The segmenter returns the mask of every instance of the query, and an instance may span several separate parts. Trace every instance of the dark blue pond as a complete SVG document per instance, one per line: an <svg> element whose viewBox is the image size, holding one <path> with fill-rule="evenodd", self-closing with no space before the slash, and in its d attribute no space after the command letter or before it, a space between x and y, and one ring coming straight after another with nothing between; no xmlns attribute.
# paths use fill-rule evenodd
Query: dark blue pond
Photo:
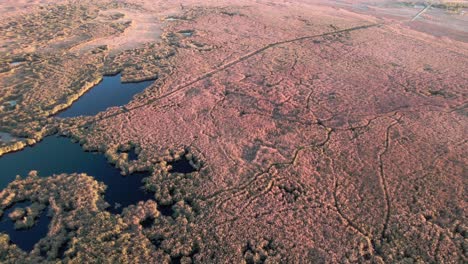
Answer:
<svg viewBox="0 0 468 264"><path fill-rule="evenodd" d="M132 99L134 95L142 91L154 81L146 81L135 83L121 83L121 75L119 74L114 76L104 76L102 81L97 85L91 89L82 96L68 108L56 115L58 117L65 118L70 117L94 115L112 106L121 106L127 104Z"/></svg>
<svg viewBox="0 0 468 264"><path fill-rule="evenodd" d="M147 200L153 197L152 194L144 192L142 188L142 179L150 174L145 172L132 174L127 176L120 175L120 171L108 162L104 155L100 153L85 152L78 143L74 143L68 138L62 137L50 136L32 147L28 147L21 151L8 154L0 157L0 170L2 174L0 178L0 189L5 188L10 182L14 180L16 175L20 175L24 177L32 170L37 170L39 175L43 177L49 176L53 174L68 173L85 173L89 175L94 176L96 180L104 182L108 187L105 194L106 201L113 206L117 203L123 206L117 209L108 209L114 213L120 213L122 208L135 203L141 200Z"/></svg>
<svg viewBox="0 0 468 264"><path fill-rule="evenodd" d="M191 173L196 171L196 168L195 168L191 165L189 160L184 156L181 159L167 163L173 167L168 171L171 173Z"/></svg>
<svg viewBox="0 0 468 264"><path fill-rule="evenodd" d="M107 209L112 213L121 213L123 208L141 201L145 201L154 198L153 194L144 191L142 181L144 177L149 176L148 172L135 173L127 176L121 176L120 171L112 165L108 163L106 158L100 153L85 152L78 143L74 143L68 138L62 137L50 136L32 147L28 147L21 151L8 154L0 157L0 170L2 174L0 177L0 189L5 188L10 182L14 180L16 175L26 176L30 170L38 170L39 176L44 177L54 174L67 173L86 173L92 176L97 180L105 183L107 187L104 198L111 206ZM12 241L25 250L31 250L34 244L40 239L46 235L50 220L43 213L34 227L28 230L14 230L13 224L10 220L3 217L0 226L0 232L5 232L9 234ZM17 204L12 208L8 209L4 216L13 210L22 204Z"/></svg>
<svg viewBox="0 0 468 264"><path fill-rule="evenodd" d="M35 224L32 228L24 230L16 230L14 226L14 222L7 216L17 208L25 208L32 204L28 201L26 202L16 203L14 206L6 210L0 220L0 231L7 233L10 237L11 242L15 243L19 247L24 250L28 252L32 250L34 246L39 240L47 235L50 218L47 217L48 208L45 208L40 214Z"/></svg>

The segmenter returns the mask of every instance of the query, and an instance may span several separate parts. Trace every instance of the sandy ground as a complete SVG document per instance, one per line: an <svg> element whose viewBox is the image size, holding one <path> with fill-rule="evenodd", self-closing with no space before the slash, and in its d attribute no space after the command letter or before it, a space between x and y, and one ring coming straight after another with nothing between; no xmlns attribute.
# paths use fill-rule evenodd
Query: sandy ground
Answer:
<svg viewBox="0 0 468 264"><path fill-rule="evenodd" d="M114 22L121 23L129 22L130 26L126 29L124 33L117 36L112 36L94 39L85 43L81 43L71 49L72 52L79 51L83 52L103 45L107 45L113 54L114 54L120 51L134 49L140 47L144 44L158 41L160 38L161 32L159 16L153 13L146 12L141 12L123 9L110 9L112 10L107 10L100 13L97 19L97 23L109 21L109 16L120 14L124 16L116 20L110 20Z"/></svg>

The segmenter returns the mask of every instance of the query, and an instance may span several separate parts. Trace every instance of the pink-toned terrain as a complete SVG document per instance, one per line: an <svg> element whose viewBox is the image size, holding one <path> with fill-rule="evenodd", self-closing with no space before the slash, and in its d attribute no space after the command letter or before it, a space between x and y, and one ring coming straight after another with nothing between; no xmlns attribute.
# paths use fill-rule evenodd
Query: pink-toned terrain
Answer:
<svg viewBox="0 0 468 264"><path fill-rule="evenodd" d="M48 133L55 130L80 140L84 148L103 152L124 171L148 169L154 172L146 181L146 188L155 192L155 200L132 206L116 217L104 211L99 196L101 186L86 175L75 176L70 182L82 182L85 203L76 206L87 213L81 219L76 211L64 213L58 208L53 219L65 223L77 217L70 239L73 245L63 258L68 263L100 259L114 262L255 263L462 263L468 262L467 211L467 138L468 36L465 8L453 10L443 9L445 2L416 16L423 8L381 1L371 4L355 1L183 1L118 1L127 11L121 13L135 24L118 31L103 29L108 35L61 47L70 76L122 71L123 80L140 80L157 76L155 83L123 108L113 108L94 117L58 120L49 114L43 114L38 124L47 124ZM45 180L34 178L16 181L0 193L0 198L45 195L42 190L53 184L54 188L67 188L68 174ZM0 237L0 261L40 260L40 249L26 255ZM198 162L199 171L188 174L168 173L167 162L186 154ZM138 160L132 165L119 156L118 149L129 143L138 146ZM21 78L28 70L0 73L3 80ZM52 40L29 52L54 56L54 50L46 48ZM47 239L55 237L66 229L55 221ZM154 219L154 226L145 229L138 224L148 218ZM15 111L2 114L3 121L15 119ZM161 215L160 210L168 207L177 212L169 216ZM18 132L23 127L2 123L2 127ZM94 67L80 65L80 57L95 63ZM92 53L96 46L108 45L103 52ZM50 76L49 81L61 80L58 72ZM156 23L137 26L151 17ZM159 35L159 39L148 38L147 31ZM117 10L102 1L102 9ZM32 129L29 121L24 123L24 131ZM92 233L110 235L93 239ZM134 35L137 46L127 44ZM95 19L99 20L104 12L96 11ZM26 120L37 118L21 112ZM58 103L50 98L51 108ZM21 54L20 45L14 52Z"/></svg>

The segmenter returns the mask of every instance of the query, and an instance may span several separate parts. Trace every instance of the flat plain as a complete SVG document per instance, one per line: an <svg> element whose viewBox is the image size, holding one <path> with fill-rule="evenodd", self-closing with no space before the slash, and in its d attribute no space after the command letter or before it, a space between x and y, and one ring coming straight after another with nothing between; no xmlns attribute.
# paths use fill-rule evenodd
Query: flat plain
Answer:
<svg viewBox="0 0 468 264"><path fill-rule="evenodd" d="M468 22L466 1L344 1L282 0L196 1L105 0L95 1L6 1L0 4L0 155L14 155L56 134L69 137L82 145L83 150L101 153L128 178L136 172L148 172L141 186L154 198L123 208L122 213L111 212L104 196L106 186L97 176L79 172L37 176L35 171L17 178L0 191L0 217L16 220L15 227L33 226L45 209L50 220L48 233L28 252L15 245L6 234L0 234L0 262L131 263L139 262L194 263L464 263L468 261L467 212ZM104 76L120 74L122 82L154 81L125 105L113 107L92 116L61 118L56 116L102 81ZM17 209L7 215L2 213L24 200L32 203L25 209Z"/></svg>

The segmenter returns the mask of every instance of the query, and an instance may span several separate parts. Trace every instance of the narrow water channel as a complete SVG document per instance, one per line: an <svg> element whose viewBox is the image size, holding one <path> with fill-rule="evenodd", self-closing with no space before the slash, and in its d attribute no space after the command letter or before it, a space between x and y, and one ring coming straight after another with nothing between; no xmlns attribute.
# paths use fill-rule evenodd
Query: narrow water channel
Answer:
<svg viewBox="0 0 468 264"><path fill-rule="evenodd" d="M135 94L140 93L154 81L147 81L132 83L122 83L120 74L113 76L104 76L102 81L83 95L68 108L56 115L58 117L62 118L82 116L89 116L94 115L113 106L121 106L126 104L132 99Z"/></svg>

